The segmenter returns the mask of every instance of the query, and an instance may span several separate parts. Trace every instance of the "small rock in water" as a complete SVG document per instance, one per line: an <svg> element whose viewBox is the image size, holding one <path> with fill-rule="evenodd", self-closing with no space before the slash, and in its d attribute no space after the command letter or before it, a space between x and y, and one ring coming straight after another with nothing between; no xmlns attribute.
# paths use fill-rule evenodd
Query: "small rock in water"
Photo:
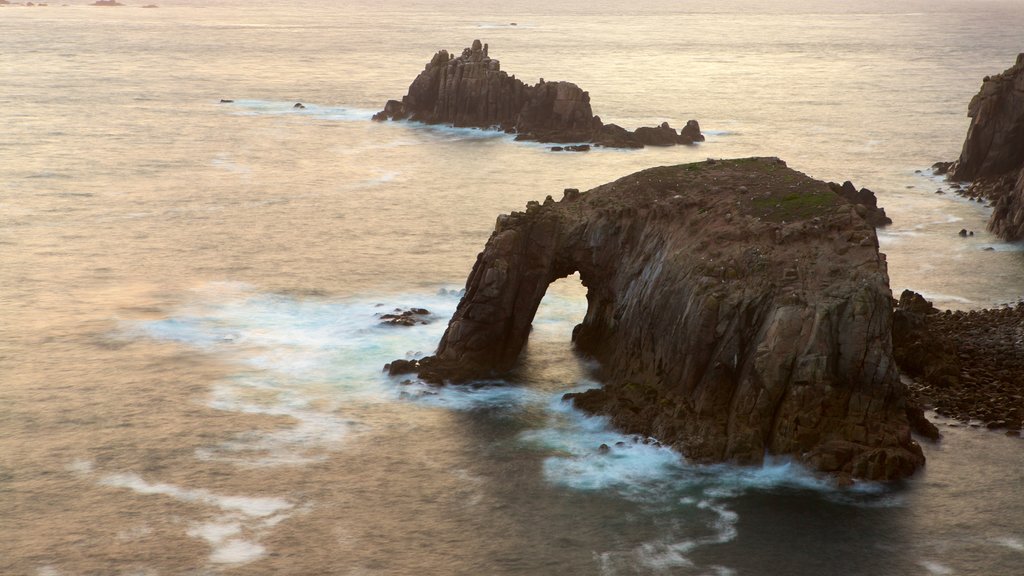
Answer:
<svg viewBox="0 0 1024 576"><path fill-rule="evenodd" d="M234 101L230 99L222 99L221 98L220 103L233 103Z"/></svg>
<svg viewBox="0 0 1024 576"><path fill-rule="evenodd" d="M965 229L961 229L958 234L961 237L967 237L967 230Z"/></svg>
<svg viewBox="0 0 1024 576"><path fill-rule="evenodd" d="M608 454L611 450L611 448L606 444L602 444L598 447L598 452L601 454Z"/></svg>
<svg viewBox="0 0 1024 576"><path fill-rule="evenodd" d="M996 250L992 247L987 247L983 248L983 251L992 251Z"/></svg>
<svg viewBox="0 0 1024 576"><path fill-rule="evenodd" d="M293 109L305 109L305 106L301 103L296 103L293 107Z"/></svg>
<svg viewBox="0 0 1024 576"><path fill-rule="evenodd" d="M385 325L409 327L419 324L427 324L428 322L420 317L429 315L430 313L427 309L419 308L412 308L404 311L396 308L394 313L378 315L381 320L381 324Z"/></svg>

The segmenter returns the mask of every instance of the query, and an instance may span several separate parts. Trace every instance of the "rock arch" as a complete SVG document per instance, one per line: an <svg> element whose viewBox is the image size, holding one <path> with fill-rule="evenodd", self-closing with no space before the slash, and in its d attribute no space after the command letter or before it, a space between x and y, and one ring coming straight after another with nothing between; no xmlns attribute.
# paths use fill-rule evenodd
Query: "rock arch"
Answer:
<svg viewBox="0 0 1024 576"><path fill-rule="evenodd" d="M434 355L418 361L394 361L390 373L415 372L428 382L455 382L500 376L512 368L527 339L533 318L550 282L578 271L587 290L588 310L574 337L579 348L601 361L603 388L574 396L578 407L608 415L625 430L658 437L697 460L759 463L767 453L791 455L819 469L846 476L888 480L908 475L924 462L920 447L911 439L904 394L891 353L892 303L884 257L878 252L874 229L864 221L865 208L847 203L827 185L787 168L780 160L768 158L694 164L646 170L582 194L569 188L560 202L529 203L526 212L500 216L467 281L465 293Z"/></svg>

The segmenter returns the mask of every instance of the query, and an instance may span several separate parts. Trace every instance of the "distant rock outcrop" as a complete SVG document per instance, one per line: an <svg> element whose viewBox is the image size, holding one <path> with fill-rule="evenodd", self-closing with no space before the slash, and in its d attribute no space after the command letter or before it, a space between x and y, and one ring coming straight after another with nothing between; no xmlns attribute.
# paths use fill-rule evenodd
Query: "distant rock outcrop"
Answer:
<svg viewBox="0 0 1024 576"><path fill-rule="evenodd" d="M875 231L861 213L824 183L789 169L777 158L758 158L653 168L583 193L567 188L561 201L530 202L525 212L502 216L468 278L464 295L435 354L417 361L396 360L387 367L392 375L413 372L426 381L443 383L501 376L513 367L529 334L533 317L550 282L578 271L587 290L588 310L573 336L577 349L600 360L602 388L571 395L578 408L610 415L614 423L629 432L655 436L696 460L758 464L768 454L789 455L813 467L844 477L890 480L910 475L925 462L919 446L911 439L905 395L892 355L892 305L884 255L879 253Z"/></svg>
<svg viewBox="0 0 1024 576"><path fill-rule="evenodd" d="M541 82L531 86L501 70L499 60L488 57L489 45L476 40L457 57L444 50L439 51L413 81L402 100L389 100L382 111L372 117L377 121L409 119L430 124L448 124L459 127L497 128L517 135L517 139L554 143L586 142L609 147L642 148L645 144L654 145L692 144L704 140L697 122L690 119L680 133L665 123L656 128L642 128L632 132L613 124L606 125L592 112L589 93L569 81Z"/></svg>
<svg viewBox="0 0 1024 576"><path fill-rule="evenodd" d="M974 182L965 194L987 198L993 203L994 210L988 225L990 231L1007 240L1024 239L1024 52L1017 57L1016 64L1001 74L985 78L981 90L970 102L968 112L971 122L960 157L950 168L949 179Z"/></svg>

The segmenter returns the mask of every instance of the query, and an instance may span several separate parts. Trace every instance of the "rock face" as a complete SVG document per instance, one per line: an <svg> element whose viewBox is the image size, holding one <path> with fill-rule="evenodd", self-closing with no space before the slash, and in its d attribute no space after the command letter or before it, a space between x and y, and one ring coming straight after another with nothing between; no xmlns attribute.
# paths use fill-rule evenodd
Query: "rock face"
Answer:
<svg viewBox="0 0 1024 576"><path fill-rule="evenodd" d="M955 344L946 336L930 329L932 317L940 312L918 293L906 290L901 295L893 316L893 348L895 360L903 372L929 385L944 388L959 385L960 363Z"/></svg>
<svg viewBox="0 0 1024 576"><path fill-rule="evenodd" d="M489 46L476 40L457 57L444 50L439 51L414 80L403 100L389 100L382 111L374 116L375 121L409 119L430 124L448 124L458 127L496 128L517 134L517 139L556 143L586 142L613 147L642 148L645 144L660 145L691 144L705 140L697 122L691 119L680 134L664 123L658 128L644 128L631 132L613 124L606 126L592 112L589 94L571 82L541 82L531 86L501 70L499 60L488 57Z"/></svg>
<svg viewBox="0 0 1024 576"><path fill-rule="evenodd" d="M940 414L966 422L977 419L990 428L1005 428L1016 434L1024 423L1024 302L1011 307L966 311L939 311L918 294L905 290L894 313L893 345L895 358L901 370L915 378L910 387L912 398L921 405L932 408Z"/></svg>
<svg viewBox="0 0 1024 576"><path fill-rule="evenodd" d="M892 223L892 219L888 218L883 208L878 206L875 194L870 190L866 188L862 188L858 191L856 187L850 181L846 181L841 185L834 183L829 183L829 186L838 194L851 203L862 207L863 215L872 226L879 227L885 226Z"/></svg>
<svg viewBox="0 0 1024 576"><path fill-rule="evenodd" d="M1015 65L999 75L985 78L981 90L970 102L968 112L971 122L960 157L951 167L949 175L951 180L973 181L971 195L987 197L994 204L994 211L989 222L989 230L1007 240L1024 239L1024 54L1019 54Z"/></svg>
<svg viewBox="0 0 1024 576"><path fill-rule="evenodd" d="M502 215L468 278L464 295L434 356L417 361L397 360L387 367L392 374L415 372L424 380L440 383L500 376L513 367L530 331L531 322L549 283L577 271L588 290L586 317L573 333L578 350L599 359L604 387L571 396L579 408L610 415L615 424L630 432L650 435L673 445L694 460L758 464L766 454L790 455L815 468L847 477L887 480L908 476L925 462L919 446L911 439L903 387L891 354L892 306L884 255L879 253L874 229L854 207L825 184L787 168L778 158L758 158L653 168L583 193L567 188L561 201L530 202L525 213Z"/></svg>

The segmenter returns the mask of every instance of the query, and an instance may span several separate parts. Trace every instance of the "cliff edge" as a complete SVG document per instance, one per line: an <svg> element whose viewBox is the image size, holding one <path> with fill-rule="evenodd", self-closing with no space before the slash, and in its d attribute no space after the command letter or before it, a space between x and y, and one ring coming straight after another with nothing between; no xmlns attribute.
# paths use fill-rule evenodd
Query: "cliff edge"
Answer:
<svg viewBox="0 0 1024 576"><path fill-rule="evenodd" d="M1018 55L1015 64L1001 74L985 78L978 94L974 96L967 109L971 121L960 157L950 168L949 176L952 180L973 181L967 195L984 197L992 202L994 209L988 225L990 231L1008 241L1024 239L1024 53Z"/></svg>
<svg viewBox="0 0 1024 576"><path fill-rule="evenodd" d="M426 381L442 383L500 376L512 368L528 337L533 317L550 282L578 271L587 290L588 312L572 336L579 350L600 360L602 388L571 396L579 408L608 415L625 431L655 436L695 460L758 464L767 454L790 455L816 469L850 478L892 480L910 475L925 462L920 447L912 440L906 413L906 394L892 357L892 300L885 263L864 206L849 203L827 184L790 169L777 158L756 158L653 168L582 193L568 188L560 201L530 202L525 213L502 215L468 278L464 295L434 355L417 361L397 360L387 366L391 374L416 373Z"/></svg>
<svg viewBox="0 0 1024 576"><path fill-rule="evenodd" d="M499 60L489 57L489 45L476 40L458 56L443 50L437 52L411 84L407 94L400 100L389 100L382 111L373 116L377 121L409 119L430 124L447 124L457 127L497 128L517 135L517 139L556 143L585 142L608 147L641 148L646 145L667 146L705 141L697 121L691 120L678 132L667 123L630 131L613 124L605 124L592 112L589 93L569 81L546 82L542 79L535 85L529 85L501 70Z"/></svg>

